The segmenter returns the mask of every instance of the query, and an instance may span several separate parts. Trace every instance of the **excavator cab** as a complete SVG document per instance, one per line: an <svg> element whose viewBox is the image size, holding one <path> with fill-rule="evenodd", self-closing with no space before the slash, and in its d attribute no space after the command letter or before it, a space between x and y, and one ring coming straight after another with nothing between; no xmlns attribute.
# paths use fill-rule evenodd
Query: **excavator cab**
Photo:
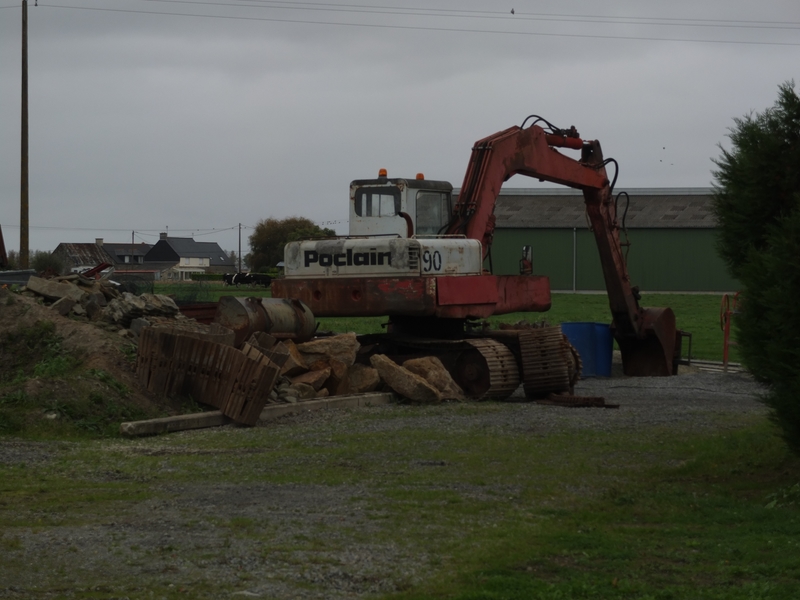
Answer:
<svg viewBox="0 0 800 600"><path fill-rule="evenodd" d="M424 236L437 235L447 226L451 213L451 199L453 187L449 182L443 181L425 180L423 174L418 174L415 179L388 179L385 169L381 169L377 179L355 180L350 184L350 204L349 235L354 236L392 235L404 238L410 238L416 235Z"/></svg>

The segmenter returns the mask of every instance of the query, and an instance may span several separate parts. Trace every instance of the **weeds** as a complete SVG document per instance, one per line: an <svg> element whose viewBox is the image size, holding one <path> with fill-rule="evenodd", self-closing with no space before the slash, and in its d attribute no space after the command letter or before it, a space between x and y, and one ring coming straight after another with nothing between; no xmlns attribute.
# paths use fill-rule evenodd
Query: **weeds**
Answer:
<svg viewBox="0 0 800 600"><path fill-rule="evenodd" d="M782 507L793 506L800 505L800 482L789 487L785 487L778 490L774 493L767 496L768 502L764 508L771 509Z"/></svg>
<svg viewBox="0 0 800 600"><path fill-rule="evenodd" d="M53 378L66 376L75 370L79 363L73 356L59 354L45 359L36 364L33 370L33 377L42 378Z"/></svg>
<svg viewBox="0 0 800 600"><path fill-rule="evenodd" d="M116 391L120 398L126 398L130 393L129 388L115 379L107 372L101 369L90 369L87 373L103 383L115 391Z"/></svg>
<svg viewBox="0 0 800 600"><path fill-rule="evenodd" d="M125 401L131 396L131 390L103 369L91 369L80 374L81 359L65 351L52 322L39 320L34 325L3 333L0 339L0 403L0 433L38 437L67 436L105 437L117 435L120 421L147 418L147 413Z"/></svg>
<svg viewBox="0 0 800 600"><path fill-rule="evenodd" d="M81 363L76 357L63 351L61 338L56 334L53 322L41 320L31 326L5 332L0 337L0 355L4 356L0 369L0 382L11 382L18 383L26 377L61 377L72 371Z"/></svg>

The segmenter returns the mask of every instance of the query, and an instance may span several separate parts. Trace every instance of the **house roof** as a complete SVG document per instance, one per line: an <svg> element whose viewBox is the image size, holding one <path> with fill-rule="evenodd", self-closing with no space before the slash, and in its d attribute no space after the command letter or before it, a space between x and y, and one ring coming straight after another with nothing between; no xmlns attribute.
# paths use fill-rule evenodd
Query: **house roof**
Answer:
<svg viewBox="0 0 800 600"><path fill-rule="evenodd" d="M198 242L191 238L168 237L161 240L153 247L154 249L161 244L165 243L181 258L209 258L210 266L217 266L232 267L236 264L216 242ZM161 254L157 252L153 254Z"/></svg>
<svg viewBox="0 0 800 600"><path fill-rule="evenodd" d="M496 228L571 228L588 226L582 192L569 188L510 188L501 190L495 209ZM627 190L630 200L625 217L625 227L632 228L716 228L717 221L712 209L713 193L711 188L636 188ZM623 195L618 203L618 220L621 224L626 202Z"/></svg>
<svg viewBox="0 0 800 600"><path fill-rule="evenodd" d="M103 247L113 258L128 256L143 256L152 248L152 244L142 243L135 244L125 243L104 243ZM122 262L121 260L116 262Z"/></svg>
<svg viewBox="0 0 800 600"><path fill-rule="evenodd" d="M64 258L72 267L85 266L95 266L104 263L114 263L113 257L101 246L94 243L60 243L52 253Z"/></svg>

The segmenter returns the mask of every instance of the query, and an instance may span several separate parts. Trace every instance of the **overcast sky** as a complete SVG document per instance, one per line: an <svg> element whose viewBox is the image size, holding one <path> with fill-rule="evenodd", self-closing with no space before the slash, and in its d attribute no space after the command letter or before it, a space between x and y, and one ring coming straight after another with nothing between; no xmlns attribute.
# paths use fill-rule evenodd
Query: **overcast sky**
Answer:
<svg viewBox="0 0 800 600"><path fill-rule="evenodd" d="M132 0L28 0L30 143L30 249L51 250L61 241L155 242L159 231L218 243L226 250L238 249L238 223L242 223L242 253L248 252L247 237L260 219L300 215L345 234L349 182L388 169L390 177L412 177L418 172L460 187L473 142L537 114L562 127L576 126L583 138L600 140L606 157L616 158L621 168L617 188L711 186L713 162L735 118L773 105L780 83L800 77L800 3L796 0L593 1L573 0L334 0L317 2ZM19 250L21 0L0 0L0 220L7 248ZM538 183L518 175L505 185L530 188Z"/></svg>

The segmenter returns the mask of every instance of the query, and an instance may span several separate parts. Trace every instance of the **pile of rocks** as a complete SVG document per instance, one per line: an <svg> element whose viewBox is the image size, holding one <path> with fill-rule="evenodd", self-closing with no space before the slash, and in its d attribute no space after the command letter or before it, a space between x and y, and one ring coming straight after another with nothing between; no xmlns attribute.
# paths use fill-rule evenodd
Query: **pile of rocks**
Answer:
<svg viewBox="0 0 800 600"><path fill-rule="evenodd" d="M77 274L46 279L31 275L26 286L22 288L21 293L38 296L56 312L62 316L73 316L93 321L108 323L127 330L135 319L147 318L156 319L162 318L175 319L183 318L176 303L168 296L153 294L144 294L137 296L128 292L120 292L114 283L104 279L95 280ZM138 327L151 323L146 321Z"/></svg>
<svg viewBox="0 0 800 600"><path fill-rule="evenodd" d="M273 402L297 402L331 396L364 393L382 389L390 390L411 401L428 403L449 400L464 400L465 396L440 361L434 357L425 357L406 361L402 366L383 355L374 355L369 358L369 365L357 361L360 346L356 334L350 333L327 337L323 337L295 345L291 340L280 341L288 353L288 358L282 368L279 380L269 399Z"/></svg>
<svg viewBox="0 0 800 600"><path fill-rule="evenodd" d="M304 343L296 343L289 339L280 340L264 332L257 332L239 346L235 345L234 332L218 324L205 325L190 321L179 323L162 322L142 328L137 351L137 373L143 387L154 394L171 396L189 395L197 401L215 407L239 423L253 425L265 404L298 403L335 396L369 393L377 390L392 391L412 401L430 403L445 400L463 400L464 396L439 360L431 357L408 360L402 367L383 355L359 356L360 343L355 333L320 337Z"/></svg>
<svg viewBox="0 0 800 600"><path fill-rule="evenodd" d="M290 340L278 340L264 333L258 333L248 343L279 363L280 374L266 401L292 403L333 396L365 393L380 390L392 391L412 401L426 403L465 399L464 395L437 357L427 357L408 360L401 365L382 355L359 357L360 346L356 334L352 333L317 338L307 342L296 344ZM228 346L233 346L233 332L218 325L206 326L184 317L173 300L166 295L148 294L137 295L117 290L115 284L104 279L94 280L76 274L48 279L32 276L21 293L38 296L58 314L97 322L118 329L121 334L136 338L145 327L165 325L176 335L194 337Z"/></svg>

